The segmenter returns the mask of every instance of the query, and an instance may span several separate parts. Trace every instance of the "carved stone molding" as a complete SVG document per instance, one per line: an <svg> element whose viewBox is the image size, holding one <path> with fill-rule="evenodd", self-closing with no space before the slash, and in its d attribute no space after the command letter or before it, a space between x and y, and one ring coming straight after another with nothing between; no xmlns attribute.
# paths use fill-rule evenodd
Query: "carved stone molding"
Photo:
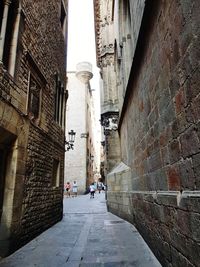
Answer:
<svg viewBox="0 0 200 267"><path fill-rule="evenodd" d="M116 131L118 129L119 113L120 112L110 111L102 114L101 115L101 125L103 126L104 130L104 135L111 135L109 134L113 131Z"/></svg>
<svg viewBox="0 0 200 267"><path fill-rule="evenodd" d="M96 35L95 33L96 43L96 50L97 60L97 64L100 68L100 47L101 43L100 38L100 23L101 19L100 12L100 0L94 0L94 11L95 25L95 29Z"/></svg>
<svg viewBox="0 0 200 267"><path fill-rule="evenodd" d="M4 0L4 4L8 6L10 5L12 1L10 0Z"/></svg>
<svg viewBox="0 0 200 267"><path fill-rule="evenodd" d="M101 66L101 67L105 67L110 65L114 65L114 59L115 61L114 54L106 54L105 57L102 57Z"/></svg>

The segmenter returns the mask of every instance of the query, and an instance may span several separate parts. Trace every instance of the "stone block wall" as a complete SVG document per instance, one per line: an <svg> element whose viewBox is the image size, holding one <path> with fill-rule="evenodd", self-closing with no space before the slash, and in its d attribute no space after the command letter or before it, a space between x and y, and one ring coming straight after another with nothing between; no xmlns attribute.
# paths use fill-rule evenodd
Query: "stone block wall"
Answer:
<svg viewBox="0 0 200 267"><path fill-rule="evenodd" d="M199 192L194 192L186 191L181 194L176 191L168 192L160 191L148 192L150 191L115 192L113 191L108 193L108 207L110 211L134 224L159 260L163 266L199 266L200 247L199 242L199 200L200 196Z"/></svg>
<svg viewBox="0 0 200 267"><path fill-rule="evenodd" d="M189 189L194 190L198 189L198 176L192 166L197 159L200 151L199 144L199 117L198 110L199 88L199 71L198 48L199 40L196 25L198 21L197 13L198 5L194 0L191 7L187 6L184 1L174 1L167 4L162 3L152 16L151 22L143 37L143 42L147 44L140 48L140 67L135 75L133 75L134 82L130 84L131 95L128 102L123 104L127 106L125 115L122 122L121 131L124 136L121 140L122 154L123 161L135 171L135 186L139 190L153 189L160 190L184 190ZM151 175L157 176L157 180L151 178ZM185 175L185 180L181 179ZM162 180L158 179L162 176ZM129 144L128 149L126 144Z"/></svg>
<svg viewBox="0 0 200 267"><path fill-rule="evenodd" d="M4 199L10 197L9 206L3 201L3 213L0 223L0 256L5 256L24 244L49 227L62 219L63 182L64 174L64 125L61 127L54 119L55 95L56 85L55 74L58 73L61 81L65 88L66 78L66 42L60 20L60 5L61 1L33 1L25 0L21 2L21 11L18 46L16 61L16 68L14 77L10 75L1 62L0 69L0 132L4 129L15 136L15 146L16 152L14 160L17 169L12 173L14 180L5 182ZM37 122L32 121L27 111L30 77L30 72L33 73L35 79L41 83L41 96L40 117ZM53 168L54 160L59 160L59 177L55 185L53 181ZM11 210L10 217L6 216L6 209ZM4 140L0 135L0 143L3 144Z"/></svg>
<svg viewBox="0 0 200 267"><path fill-rule="evenodd" d="M200 9L198 0L188 1L178 0L176 1L147 1L145 8L138 40L125 98L123 110L120 121L120 128L122 159L125 164L131 168L130 176L132 183L131 188L125 192L122 184L120 192L108 191L108 206L111 211L127 219L135 224L160 261L165 266L199 266L200 252L199 238L200 198L199 192L200 149L200 130L199 126L200 120L199 103L200 95L199 60L199 47L200 43L199 36L199 13Z"/></svg>

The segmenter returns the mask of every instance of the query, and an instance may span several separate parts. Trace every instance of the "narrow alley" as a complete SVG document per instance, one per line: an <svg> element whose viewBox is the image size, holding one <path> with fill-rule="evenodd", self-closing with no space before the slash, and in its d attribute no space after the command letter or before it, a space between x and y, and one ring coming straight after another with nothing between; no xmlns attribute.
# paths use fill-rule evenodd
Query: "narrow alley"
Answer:
<svg viewBox="0 0 200 267"><path fill-rule="evenodd" d="M156 267L161 266L139 234L133 225L108 212L106 206L105 193L95 194L95 199L90 199L88 195L82 195L75 198L64 198L64 215L63 220L49 229L7 258L3 259L0 263L0 267L53 267L57 266L68 267L96 267L105 266L107 267L116 266Z"/></svg>
<svg viewBox="0 0 200 267"><path fill-rule="evenodd" d="M40 0L0 0L0 267L112 267L124 266L147 267L200 267L200 26L200 0ZM95 197L91 199L87 192L94 194L96 189Z"/></svg>

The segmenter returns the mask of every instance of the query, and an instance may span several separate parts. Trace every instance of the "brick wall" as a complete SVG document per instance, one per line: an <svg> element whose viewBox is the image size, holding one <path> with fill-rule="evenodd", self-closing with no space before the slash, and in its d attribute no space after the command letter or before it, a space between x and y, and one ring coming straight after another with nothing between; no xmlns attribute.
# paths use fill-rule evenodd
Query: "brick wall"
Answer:
<svg viewBox="0 0 200 267"><path fill-rule="evenodd" d="M55 0L49 1L35 1L23 0L22 7L18 48L15 77L11 77L1 64L0 69L0 91L1 99L0 106L5 112L0 113L1 119L0 126L16 135L17 141L19 145L16 159L17 173L13 182L13 203L10 208L13 210L10 227L6 229L10 234L0 239L1 245L0 253L3 256L11 252L31 239L55 223L62 219L63 177L64 179L64 130L54 120L54 96L56 84L55 81L55 74L59 72L59 77L65 87L66 71L66 42L63 35L60 23L60 2ZM36 123L30 119L27 113L28 90L29 78L29 71L33 72L41 82L42 86L40 120ZM52 185L53 159L60 160L60 176L57 186ZM5 226L2 218L0 232ZM7 112L9 109L11 114L9 118Z"/></svg>

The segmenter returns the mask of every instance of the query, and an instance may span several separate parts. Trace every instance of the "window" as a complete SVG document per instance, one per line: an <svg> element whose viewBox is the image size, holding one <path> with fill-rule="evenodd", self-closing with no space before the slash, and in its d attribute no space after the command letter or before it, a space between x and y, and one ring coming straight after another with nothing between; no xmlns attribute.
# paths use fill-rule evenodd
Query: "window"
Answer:
<svg viewBox="0 0 200 267"><path fill-rule="evenodd" d="M52 176L52 186L57 187L59 186L60 168L60 164L59 160L53 159L53 163Z"/></svg>
<svg viewBox="0 0 200 267"><path fill-rule="evenodd" d="M41 87L37 81L36 80L30 72L29 85L29 91L28 108L28 113L29 117L33 122L37 122L39 118L41 109Z"/></svg>
<svg viewBox="0 0 200 267"><path fill-rule="evenodd" d="M4 9L4 5L3 1L0 1L0 31L2 26L3 13Z"/></svg>
<svg viewBox="0 0 200 267"><path fill-rule="evenodd" d="M64 6L63 1L61 0L61 6L60 17L60 21L62 29L64 28L64 25L66 16L66 12Z"/></svg>
<svg viewBox="0 0 200 267"><path fill-rule="evenodd" d="M43 90L45 93L47 82L44 76L34 60L34 59L30 53L31 52L27 52L26 55L27 64L29 69L28 87L27 90L27 99L26 110L30 120L37 125L39 125L40 120L42 111L42 104Z"/></svg>
<svg viewBox="0 0 200 267"><path fill-rule="evenodd" d="M4 66L9 72L13 77L14 75L15 65L17 49L18 37L19 30L20 16L20 10L18 1L4 1L0 0L0 27L1 31L0 38L0 61L2 61L4 65Z"/></svg>
<svg viewBox="0 0 200 267"><path fill-rule="evenodd" d="M62 84L60 79L58 75L59 74L56 74L55 79L55 86L54 103L54 119L60 126L64 127L65 115L65 109L67 94L64 89L64 85Z"/></svg>
<svg viewBox="0 0 200 267"><path fill-rule="evenodd" d="M60 96L60 116L59 123L62 127L63 123L63 119L64 115L63 112L64 114L63 109L64 95L64 90L63 85L61 85Z"/></svg>
<svg viewBox="0 0 200 267"><path fill-rule="evenodd" d="M115 4L115 0L113 0L112 3L112 17L111 18L113 22L114 20L114 14Z"/></svg>
<svg viewBox="0 0 200 267"><path fill-rule="evenodd" d="M66 39L67 33L66 34L67 26L67 14L66 16L67 12L66 14L67 11L65 5L65 1L63 0L61 0L60 5L60 23L62 30L62 34L63 32L64 39Z"/></svg>

